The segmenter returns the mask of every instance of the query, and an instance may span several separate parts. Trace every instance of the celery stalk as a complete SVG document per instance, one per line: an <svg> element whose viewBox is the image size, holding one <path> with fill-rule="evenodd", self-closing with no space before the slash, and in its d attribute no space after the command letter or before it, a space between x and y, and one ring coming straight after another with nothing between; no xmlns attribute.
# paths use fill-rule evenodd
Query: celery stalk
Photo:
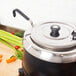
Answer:
<svg viewBox="0 0 76 76"><path fill-rule="evenodd" d="M5 32L7 31L0 30L0 34L2 34L13 38L18 40L22 40L22 38L16 36L11 34L12 33Z"/></svg>
<svg viewBox="0 0 76 76"><path fill-rule="evenodd" d="M15 42L6 38L0 36L0 38L4 40L9 43L11 43L15 45L17 45L21 47L22 47L24 46L20 43Z"/></svg>
<svg viewBox="0 0 76 76"><path fill-rule="evenodd" d="M0 42L6 45L11 48L16 52L16 49L15 48L5 41L1 39L0 38Z"/></svg>
<svg viewBox="0 0 76 76"><path fill-rule="evenodd" d="M0 37L2 37L12 41L16 42L21 44L22 42L22 40L18 40L9 36L8 36L1 34L0 33Z"/></svg>
<svg viewBox="0 0 76 76"><path fill-rule="evenodd" d="M21 47L23 47L22 42L22 38L20 38L7 32L2 30L0 30L0 38L4 40L9 43L11 43L15 45L17 45Z"/></svg>

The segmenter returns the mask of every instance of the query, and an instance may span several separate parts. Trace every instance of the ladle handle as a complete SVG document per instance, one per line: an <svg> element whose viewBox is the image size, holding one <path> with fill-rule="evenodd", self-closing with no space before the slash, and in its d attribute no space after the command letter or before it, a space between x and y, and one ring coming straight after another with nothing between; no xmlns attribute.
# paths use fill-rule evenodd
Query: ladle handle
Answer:
<svg viewBox="0 0 76 76"><path fill-rule="evenodd" d="M27 15L26 15L18 9L14 9L13 12L13 16L16 17L16 12L17 12L23 17L27 20L30 21L30 22L33 27L33 23Z"/></svg>

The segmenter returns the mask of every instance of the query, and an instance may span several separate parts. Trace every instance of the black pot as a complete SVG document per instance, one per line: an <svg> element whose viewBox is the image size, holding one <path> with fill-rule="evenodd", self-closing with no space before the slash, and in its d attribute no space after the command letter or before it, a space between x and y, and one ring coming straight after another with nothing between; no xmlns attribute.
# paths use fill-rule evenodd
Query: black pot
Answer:
<svg viewBox="0 0 76 76"><path fill-rule="evenodd" d="M37 58L33 56L26 51L25 52L24 54L23 67L25 75L26 76L76 76L76 63L75 62L71 63L54 63L50 62L52 63L44 61Z"/></svg>
<svg viewBox="0 0 76 76"><path fill-rule="evenodd" d="M20 14L29 21L30 21L31 24L33 28L31 28L25 32L23 40L23 44L25 49L24 53L23 64L22 64L25 76L76 76L76 48L75 49L76 43L76 33L74 29L76 28L74 25L70 25L62 22L55 22L57 21L51 22L47 22L40 24L36 26L35 27L32 21L31 21L29 17L28 17L24 14L18 9L15 9L13 12L14 17L16 16L16 12L18 12Z"/></svg>

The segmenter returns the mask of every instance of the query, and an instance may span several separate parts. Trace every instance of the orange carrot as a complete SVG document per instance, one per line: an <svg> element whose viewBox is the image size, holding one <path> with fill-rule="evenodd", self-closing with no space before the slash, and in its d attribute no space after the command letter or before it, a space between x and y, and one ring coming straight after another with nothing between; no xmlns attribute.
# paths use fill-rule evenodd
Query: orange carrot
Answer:
<svg viewBox="0 0 76 76"><path fill-rule="evenodd" d="M7 63L10 63L16 61L16 57L12 57L12 58L6 60Z"/></svg>
<svg viewBox="0 0 76 76"><path fill-rule="evenodd" d="M0 54L0 58L4 57L2 56L4 55Z"/></svg>
<svg viewBox="0 0 76 76"><path fill-rule="evenodd" d="M16 57L12 57L11 60L12 62L16 61Z"/></svg>
<svg viewBox="0 0 76 76"><path fill-rule="evenodd" d="M11 60L9 59L6 60L7 63L11 63Z"/></svg>
<svg viewBox="0 0 76 76"><path fill-rule="evenodd" d="M0 64L2 61L2 59L0 59Z"/></svg>

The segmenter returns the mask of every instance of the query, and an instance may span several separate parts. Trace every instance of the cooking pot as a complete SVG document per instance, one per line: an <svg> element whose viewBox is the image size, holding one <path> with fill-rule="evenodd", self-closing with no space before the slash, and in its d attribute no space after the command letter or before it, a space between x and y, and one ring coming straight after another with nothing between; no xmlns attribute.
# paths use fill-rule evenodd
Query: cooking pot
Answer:
<svg viewBox="0 0 76 76"><path fill-rule="evenodd" d="M64 22L51 21L42 23L35 25L33 24L32 20L18 9L14 9L16 10L13 10L13 14L14 18L16 16L16 12L17 12L21 15L27 20L31 23L32 27L30 27L31 29L26 31L24 34L23 43L25 49L24 54L23 62L22 64L25 75L26 76L76 76L76 62L75 64L76 60L76 26L71 24L68 24Z"/></svg>

